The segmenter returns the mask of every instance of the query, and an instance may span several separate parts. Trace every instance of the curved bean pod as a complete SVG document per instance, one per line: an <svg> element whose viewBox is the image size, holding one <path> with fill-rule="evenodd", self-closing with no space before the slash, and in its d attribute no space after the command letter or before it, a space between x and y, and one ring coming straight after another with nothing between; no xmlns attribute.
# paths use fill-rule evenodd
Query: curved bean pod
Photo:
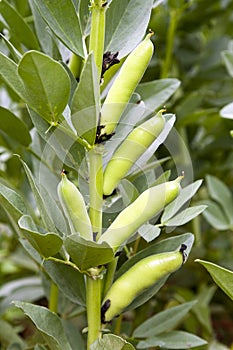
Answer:
<svg viewBox="0 0 233 350"><path fill-rule="evenodd" d="M131 268L115 281L107 293L102 304L101 314L103 323L110 322L114 317L118 315L139 295L147 288L149 288L162 278L180 268L185 260L185 253L186 245L182 243L180 250L178 251L156 254L145 258L141 260L131 267Z"/></svg>
<svg viewBox="0 0 233 350"><path fill-rule="evenodd" d="M100 134L112 134L122 114L134 91L141 79L150 61L153 54L154 49L153 44L150 39L153 33L149 33L146 37L129 55L124 62L120 71L112 86L109 91L102 107L100 123L103 127Z"/></svg>
<svg viewBox="0 0 233 350"><path fill-rule="evenodd" d="M72 182L68 180L64 172L62 174L62 179L57 188L58 196L64 212L68 220L72 234L78 232L82 237L88 240L92 240L93 238L92 228L89 216L88 215L83 197L77 188Z"/></svg>
<svg viewBox="0 0 233 350"><path fill-rule="evenodd" d="M178 195L180 191L180 182L183 177L182 175L176 179L150 188L146 190L131 204L127 207L120 213L109 227L103 234L99 239L98 242L101 243L104 241L108 243L112 248L115 251L137 231L140 226L157 214L168 204L174 200Z"/></svg>
<svg viewBox="0 0 233 350"><path fill-rule="evenodd" d="M154 141L164 128L165 122L164 118L162 114L165 110L161 109L156 115L132 130L113 155L106 168L104 173L103 186L103 191L104 195L110 195L113 191L119 182L127 173L137 160Z"/></svg>

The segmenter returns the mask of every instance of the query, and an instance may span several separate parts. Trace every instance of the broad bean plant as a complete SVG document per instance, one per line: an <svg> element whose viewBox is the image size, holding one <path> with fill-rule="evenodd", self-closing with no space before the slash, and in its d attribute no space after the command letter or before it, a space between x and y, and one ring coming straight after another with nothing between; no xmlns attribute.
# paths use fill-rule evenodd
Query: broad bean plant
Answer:
<svg viewBox="0 0 233 350"><path fill-rule="evenodd" d="M171 343L178 348L189 348L204 345L206 341L191 333L172 330L192 308L194 301L177 305L150 318L135 327L123 327L131 321L133 326L133 310L151 300L166 282L170 274L181 268L187 259L194 240L193 234L181 227L202 212L206 206L202 204L188 208L189 202L201 185L201 180L192 183L192 166L174 161L176 172L163 171L162 164L173 157L174 144L167 159L156 159L156 152L161 143L165 148L167 139L171 133L181 145L179 134L174 130L175 115L167 112L165 105L181 83L175 78L143 81L144 74L150 66L157 51L154 41L155 34L148 27L152 9L159 4L155 1L90 0L64 1L34 0L24 1L21 9L18 2L2 0L0 4L3 31L0 58L0 75L11 103L1 108L2 127L6 139L17 144L14 157L27 178L18 187L5 178L0 180L0 199L18 240L35 266L42 290L41 294L48 302L46 306L37 305L33 295L13 301L15 309L21 310L34 323L37 333L31 345L17 335L14 341L4 342L2 348L12 349L13 343L20 349L80 350L154 348L161 344L167 349Z"/></svg>

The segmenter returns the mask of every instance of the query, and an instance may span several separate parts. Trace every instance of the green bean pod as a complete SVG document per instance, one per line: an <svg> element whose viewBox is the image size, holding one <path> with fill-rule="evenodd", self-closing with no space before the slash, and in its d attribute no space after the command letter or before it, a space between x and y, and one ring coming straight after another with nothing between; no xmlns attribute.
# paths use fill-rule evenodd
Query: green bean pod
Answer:
<svg viewBox="0 0 233 350"><path fill-rule="evenodd" d="M98 240L99 243L106 242L111 246L114 251L117 251L119 247L131 237L138 229L142 225L160 212L164 207L166 205L173 201L178 195L180 191L180 182L183 177L182 175L176 179L150 188L146 190L131 204L127 207L120 213L109 227Z"/></svg>
<svg viewBox="0 0 233 350"><path fill-rule="evenodd" d="M104 195L110 195L113 191L119 182L127 173L137 160L146 150L154 141L164 128L165 122L164 118L162 114L165 110L161 109L156 115L132 130L113 155L106 168L104 173L103 186L103 191Z"/></svg>
<svg viewBox="0 0 233 350"><path fill-rule="evenodd" d="M153 44L150 39L152 35L150 32L146 37L129 55L124 62L120 71L112 86L109 91L102 107L101 114L101 118L100 123L103 127L100 134L112 134L122 114L134 91L144 74L153 54L154 49Z"/></svg>
<svg viewBox="0 0 233 350"><path fill-rule="evenodd" d="M93 236L91 223L86 208L84 200L81 194L77 188L72 182L68 180L64 172L62 174L62 179L58 186L57 190L59 199L66 217L67 217L70 228L72 233L78 232L82 237L88 240L93 240Z"/></svg>
<svg viewBox="0 0 233 350"><path fill-rule="evenodd" d="M101 311L102 323L110 322L114 317L118 315L139 295L146 289L152 286L162 278L180 268L185 260L185 253L186 245L182 243L180 250L176 251L157 254L147 257L141 260L134 265L126 272L116 280L110 288L105 297L102 306Z"/></svg>

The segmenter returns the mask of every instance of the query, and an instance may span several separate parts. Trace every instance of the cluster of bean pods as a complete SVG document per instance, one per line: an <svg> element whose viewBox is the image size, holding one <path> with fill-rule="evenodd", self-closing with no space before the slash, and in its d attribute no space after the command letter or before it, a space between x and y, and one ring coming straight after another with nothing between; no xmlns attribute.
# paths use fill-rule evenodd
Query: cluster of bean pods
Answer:
<svg viewBox="0 0 233 350"><path fill-rule="evenodd" d="M114 282L103 299L101 313L103 324L110 321L119 314L141 293L163 277L179 268L184 263L184 251L187 247L183 244L179 251L167 252L146 257L137 263ZM182 177L179 177L175 180L166 182L146 190L132 203L123 210L100 237L98 243L107 242L115 253L126 243L143 224L159 213L163 208L177 197L180 191L180 181ZM101 134L111 135L114 131L126 106L143 75L152 57L154 48L150 38L152 34L148 34L144 40L132 51L125 61L117 77L109 91L101 110ZM136 161L155 140L164 128L165 122L163 115L164 109L140 125L134 128L116 150L105 169L103 179L103 195L111 195L121 179L124 178ZM61 181L58 186L58 196L67 219L72 233L78 233L87 240L93 240L93 236L90 219L82 196L78 189L67 177L63 171ZM124 298L120 298L123 293Z"/></svg>

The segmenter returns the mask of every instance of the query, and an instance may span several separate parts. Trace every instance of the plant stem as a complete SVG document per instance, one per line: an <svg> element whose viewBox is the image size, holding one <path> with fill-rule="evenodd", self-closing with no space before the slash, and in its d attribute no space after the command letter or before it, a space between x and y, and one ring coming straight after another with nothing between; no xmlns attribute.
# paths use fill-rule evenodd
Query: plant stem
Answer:
<svg viewBox="0 0 233 350"><path fill-rule="evenodd" d="M51 283L50 291L49 306L49 310L54 312L57 313L58 307L58 291L59 293L57 285L52 282Z"/></svg>
<svg viewBox="0 0 233 350"><path fill-rule="evenodd" d="M120 335L121 331L122 322L123 314L121 314L117 319L114 332L115 335Z"/></svg>
<svg viewBox="0 0 233 350"><path fill-rule="evenodd" d="M93 231L96 235L96 239L101 235L102 227L102 215L103 193L103 176L102 159L103 149L102 145L96 145L93 149L89 151L89 172L90 180L89 178L90 200L90 208L89 215L92 223Z"/></svg>
<svg viewBox="0 0 233 350"><path fill-rule="evenodd" d="M93 279L89 276L87 276L86 285L86 299L87 315L88 327L88 331L87 350L90 350L90 346L100 337L100 333L101 323L100 317L101 301L101 281L99 278L95 280L96 279Z"/></svg>
<svg viewBox="0 0 233 350"><path fill-rule="evenodd" d="M195 238L195 246L199 248L203 247L202 246L202 237L200 223L200 217L199 216L195 217L192 221L192 225L193 231Z"/></svg>
<svg viewBox="0 0 233 350"><path fill-rule="evenodd" d="M89 151L89 175L90 177L89 181L90 201L90 209L89 214L92 225L93 232L97 233L96 234L96 238L101 234L102 226L102 213L103 191L103 174L102 163L103 147L100 145L96 145L93 149ZM95 279L87 275L86 286L86 295L87 303L86 301L87 310L88 332L87 349L89 350L92 343L94 343L100 337L101 319L100 315L101 303L101 281L99 278Z"/></svg>
<svg viewBox="0 0 233 350"><path fill-rule="evenodd" d="M166 54L165 59L163 64L160 78L162 79L167 78L170 70L173 52L174 43L175 35L176 30L179 18L179 14L177 9L172 9L171 12L170 19L170 23L167 34L166 43Z"/></svg>
<svg viewBox="0 0 233 350"><path fill-rule="evenodd" d="M91 3L91 9L92 13L91 24L90 41L89 46L89 52L93 51L94 55L95 61L99 75L99 77L101 76L104 47L105 29L105 13L107 6L105 6L106 2L107 1L99 0L92 0Z"/></svg>

